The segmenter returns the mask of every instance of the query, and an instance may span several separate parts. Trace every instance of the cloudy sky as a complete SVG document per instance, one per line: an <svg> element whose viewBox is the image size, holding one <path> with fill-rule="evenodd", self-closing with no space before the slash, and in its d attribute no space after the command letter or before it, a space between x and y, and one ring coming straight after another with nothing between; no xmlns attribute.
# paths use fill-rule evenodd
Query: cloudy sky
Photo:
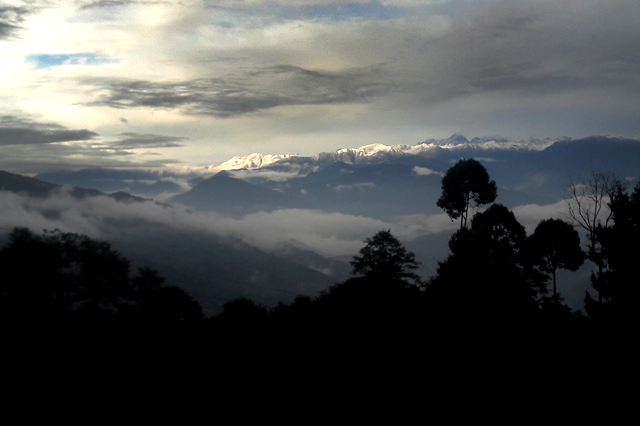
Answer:
<svg viewBox="0 0 640 426"><path fill-rule="evenodd" d="M100 166L129 167L185 167L218 164L233 156L254 153L296 153L304 155L373 143L414 143L459 132L469 137L499 134L511 138L604 135L640 137L640 2L633 0L243 0L0 0L0 170L29 174L45 171Z"/></svg>

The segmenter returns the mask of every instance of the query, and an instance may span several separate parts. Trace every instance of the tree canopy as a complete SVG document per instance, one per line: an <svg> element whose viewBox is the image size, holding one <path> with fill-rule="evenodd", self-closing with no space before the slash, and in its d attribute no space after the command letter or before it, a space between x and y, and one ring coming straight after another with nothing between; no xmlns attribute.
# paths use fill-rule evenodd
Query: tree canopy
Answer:
<svg viewBox="0 0 640 426"><path fill-rule="evenodd" d="M526 230L517 220L512 211L500 204L494 204L488 209L475 215L469 228L462 228L453 235L449 243L451 253L446 260L439 262L437 275L431 278L427 290L429 298L440 301L436 308L454 315L464 315L479 318L503 318L524 315L533 308L534 292L523 274L521 251L526 237Z"/></svg>
<svg viewBox="0 0 640 426"><path fill-rule="evenodd" d="M535 229L533 234L527 239L527 245L531 260L544 274L551 274L553 283L554 298L557 296L556 272L558 268L574 271L583 264L584 255L580 247L580 240L579 235L572 225L560 219L547 219L540 222Z"/></svg>
<svg viewBox="0 0 640 426"><path fill-rule="evenodd" d="M26 228L14 228L5 246L0 249L0 266L6 275L0 283L0 316L6 320L59 320L65 318L82 318L86 322L90 319L108 320L115 317L149 323L170 322L202 318L201 306L178 287L163 285L164 279L155 271L149 268L140 268L134 276L130 274L130 262L110 246L107 242L95 240L85 235L62 232L57 230L38 235Z"/></svg>
<svg viewBox="0 0 640 426"><path fill-rule="evenodd" d="M611 320L616 319L619 323L634 324L640 324L640 288L637 277L637 263L640 256L640 247L635 243L640 237L640 183L637 183L633 191L629 195L625 183L617 181L610 188L607 206L611 211L611 221L598 223L594 229L594 235L599 247L597 261L598 271L592 273L592 285L599 295L598 301L592 300L588 293L585 302L585 307L589 315L595 318Z"/></svg>
<svg viewBox="0 0 640 426"><path fill-rule="evenodd" d="M360 256L355 256L350 263L353 267L351 275L362 276L384 280L409 280L412 284L421 285L420 277L411 271L418 268L419 264L415 259L414 253L407 251L400 241L391 234L390 230L381 230L372 237L365 240L366 245L359 251Z"/></svg>
<svg viewBox="0 0 640 426"><path fill-rule="evenodd" d="M466 227L469 208L480 205L492 203L497 197L497 187L495 181L491 180L487 171L481 163L473 159L461 159L453 166L448 170L442 180L442 194L437 201L437 206L445 210L445 211L453 221L460 218L461 228Z"/></svg>

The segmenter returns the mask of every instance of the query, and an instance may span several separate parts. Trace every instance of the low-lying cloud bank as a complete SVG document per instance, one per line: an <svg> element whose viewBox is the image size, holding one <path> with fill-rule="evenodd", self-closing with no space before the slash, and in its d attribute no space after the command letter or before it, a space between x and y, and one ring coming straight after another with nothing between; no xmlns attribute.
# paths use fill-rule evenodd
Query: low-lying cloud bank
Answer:
<svg viewBox="0 0 640 426"><path fill-rule="evenodd" d="M14 226L25 226L37 231L44 229L59 229L63 231L84 233L94 238L109 240L132 230L140 232L147 228L151 231L158 226L205 233L213 236L234 237L265 251L273 252L291 246L312 250L324 256L337 256L356 253L362 245L363 240L381 229L389 229L401 239L408 240L423 234L452 228L452 224L444 214L432 216L421 215L403 216L388 222L366 217L312 210L288 209L250 214L239 218L224 217L214 213L191 211L181 206L167 206L150 201L146 202L122 203L107 197L89 197L79 200L71 196L68 190L64 189L45 199L32 198L4 191L0 192L0 230L7 232Z"/></svg>
<svg viewBox="0 0 640 426"><path fill-rule="evenodd" d="M130 232L151 232L159 227L198 232L213 236L237 238L264 251L273 252L292 246L314 251L328 257L355 254L363 246L363 240L381 229L388 229L402 241L409 241L420 236L446 231L451 233L457 229L457 222L452 222L445 214L427 215L422 214L399 216L388 221L339 213L329 213L317 210L286 209L269 212L260 212L237 218L224 217L214 213L194 212L180 206L163 205L151 201L123 203L104 196L75 199L65 188L46 199L37 199L0 190L0 231L7 232L14 226L26 226L37 232L44 229L59 229L63 231L83 233L92 237L109 241ZM565 200L551 205L541 206L532 204L520 206L512 210L530 234L540 220L552 217L567 218L567 205Z"/></svg>

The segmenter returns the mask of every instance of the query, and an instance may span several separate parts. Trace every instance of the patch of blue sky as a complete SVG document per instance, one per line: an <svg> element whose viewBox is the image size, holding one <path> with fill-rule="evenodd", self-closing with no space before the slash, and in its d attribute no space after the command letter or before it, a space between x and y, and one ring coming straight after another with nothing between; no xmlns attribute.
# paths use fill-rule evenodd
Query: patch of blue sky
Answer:
<svg viewBox="0 0 640 426"><path fill-rule="evenodd" d="M36 54L27 56L27 60L34 62L38 68L44 68L67 65L97 65L114 62L114 60L98 55L90 53L76 53L74 54Z"/></svg>

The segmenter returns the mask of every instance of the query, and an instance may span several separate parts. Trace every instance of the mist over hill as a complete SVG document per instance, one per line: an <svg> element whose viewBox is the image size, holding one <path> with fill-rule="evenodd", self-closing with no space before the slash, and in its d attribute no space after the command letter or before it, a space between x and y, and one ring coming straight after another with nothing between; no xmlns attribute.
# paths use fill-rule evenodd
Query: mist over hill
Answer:
<svg viewBox="0 0 640 426"><path fill-rule="evenodd" d="M349 270L348 260L359 250L364 239L383 229L389 229L416 254L422 278L428 278L448 252L447 240L457 227L435 204L441 192L440 181L447 169L460 158L475 158L481 162L498 185L498 202L510 208L530 233L540 220L552 217L567 219L566 186L592 170L612 172L624 180L640 177L640 140L597 136L574 140L566 138L514 142L498 137L468 139L458 134L444 140L429 140L413 145L369 145L356 149L345 149L311 156L258 154L233 158L223 164L186 172L101 169L41 174L33 178L0 172L0 230L5 234L14 226L26 226L35 230L52 229L82 233L109 241L137 264L153 266L200 301L208 313L217 312L225 301L245 295L269 306L292 300L297 294L312 295L347 277ZM565 281L562 291L567 301L578 307L588 288L588 265Z"/></svg>
<svg viewBox="0 0 640 426"><path fill-rule="evenodd" d="M88 191L73 187L60 187L30 178L3 172L0 176L0 187L11 188L0 191L0 239L4 240L14 226L23 226L37 231L58 229L67 232L75 232L106 241L132 261L134 267L149 266L159 271L171 283L180 286L200 302L207 314L217 313L224 302L239 297L249 297L268 305L292 300L297 295L313 295L335 282L348 276L345 265L332 261L293 244L271 247L258 239L249 240L242 232L245 227L251 228L248 222L225 218L211 213L201 214L187 211L183 208L140 198L124 193L103 194L95 190Z"/></svg>

